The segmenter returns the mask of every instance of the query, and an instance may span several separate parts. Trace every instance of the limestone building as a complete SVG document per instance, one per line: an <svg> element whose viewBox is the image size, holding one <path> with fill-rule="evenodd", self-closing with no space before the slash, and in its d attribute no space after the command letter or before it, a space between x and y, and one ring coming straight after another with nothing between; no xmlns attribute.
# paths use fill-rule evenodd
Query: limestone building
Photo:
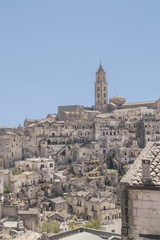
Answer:
<svg viewBox="0 0 160 240"><path fill-rule="evenodd" d="M156 142L152 143L150 141L144 149L131 167L121 181L122 205L122 240L131 240L160 239L160 206L159 202L160 198L160 142Z"/></svg>
<svg viewBox="0 0 160 240"><path fill-rule="evenodd" d="M108 97L107 87L106 76L106 71L105 73L102 67L101 62L98 70L96 73L95 91L95 109L102 112L106 112L107 111Z"/></svg>

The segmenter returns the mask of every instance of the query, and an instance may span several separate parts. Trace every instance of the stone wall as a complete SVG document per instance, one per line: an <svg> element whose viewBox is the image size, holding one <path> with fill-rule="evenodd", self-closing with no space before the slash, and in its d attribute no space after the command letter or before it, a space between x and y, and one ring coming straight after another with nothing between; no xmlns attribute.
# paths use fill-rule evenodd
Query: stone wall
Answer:
<svg viewBox="0 0 160 240"><path fill-rule="evenodd" d="M40 219L39 210L37 209L30 209L27 211L19 211L19 215L21 219L22 221L23 219L24 226L30 230L35 231L36 231L39 226Z"/></svg>
<svg viewBox="0 0 160 240"><path fill-rule="evenodd" d="M160 238L160 206L159 202L160 198L160 191L131 189L129 189L128 192L128 234L127 238L123 238L121 239L133 240L137 240L150 239L150 236L152 237L151 239L158 239ZM153 238L153 237L158 236L159 236L159 238Z"/></svg>
<svg viewBox="0 0 160 240"><path fill-rule="evenodd" d="M75 112L79 111L80 112L84 110L84 107L81 105L67 105L65 106L58 106L58 114L60 114L60 113L65 111L70 112Z"/></svg>
<svg viewBox="0 0 160 240"><path fill-rule="evenodd" d="M2 210L3 208L2 213L3 211L3 217L17 217L18 215L18 205L3 205Z"/></svg>

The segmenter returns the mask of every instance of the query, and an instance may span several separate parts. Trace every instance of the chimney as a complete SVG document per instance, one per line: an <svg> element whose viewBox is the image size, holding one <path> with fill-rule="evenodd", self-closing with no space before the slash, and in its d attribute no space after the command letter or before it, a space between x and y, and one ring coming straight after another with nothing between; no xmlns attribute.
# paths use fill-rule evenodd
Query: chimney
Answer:
<svg viewBox="0 0 160 240"><path fill-rule="evenodd" d="M145 184L150 184L151 183L150 170L150 160L146 158L147 159L142 159L142 179L141 179L144 185Z"/></svg>

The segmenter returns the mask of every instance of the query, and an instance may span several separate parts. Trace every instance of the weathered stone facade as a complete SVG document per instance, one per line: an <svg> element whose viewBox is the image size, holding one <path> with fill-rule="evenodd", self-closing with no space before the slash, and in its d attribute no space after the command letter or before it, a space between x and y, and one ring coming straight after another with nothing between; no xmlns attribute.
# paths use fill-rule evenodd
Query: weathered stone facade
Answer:
<svg viewBox="0 0 160 240"><path fill-rule="evenodd" d="M150 143L141 153L134 163L123 178L121 182L122 208L122 238L123 240L160 239L160 208L159 204L160 194L160 143Z"/></svg>
<svg viewBox="0 0 160 240"><path fill-rule="evenodd" d="M104 71L101 64L100 65L98 71L96 73L95 91L95 109L101 112L105 112L107 111L108 97L108 92L106 91L108 91L106 79L106 72L104 72Z"/></svg>

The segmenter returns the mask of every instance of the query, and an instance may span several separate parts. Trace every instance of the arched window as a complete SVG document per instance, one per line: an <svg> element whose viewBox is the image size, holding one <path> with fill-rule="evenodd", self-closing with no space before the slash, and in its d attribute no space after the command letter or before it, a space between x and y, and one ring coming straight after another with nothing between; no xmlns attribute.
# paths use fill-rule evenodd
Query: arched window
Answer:
<svg viewBox="0 0 160 240"><path fill-rule="evenodd" d="M44 168L44 164L41 164L40 169Z"/></svg>
<svg viewBox="0 0 160 240"><path fill-rule="evenodd" d="M50 167L53 167L53 163L50 163Z"/></svg>
<svg viewBox="0 0 160 240"><path fill-rule="evenodd" d="M97 95L97 98L101 97L100 96L99 92Z"/></svg>

